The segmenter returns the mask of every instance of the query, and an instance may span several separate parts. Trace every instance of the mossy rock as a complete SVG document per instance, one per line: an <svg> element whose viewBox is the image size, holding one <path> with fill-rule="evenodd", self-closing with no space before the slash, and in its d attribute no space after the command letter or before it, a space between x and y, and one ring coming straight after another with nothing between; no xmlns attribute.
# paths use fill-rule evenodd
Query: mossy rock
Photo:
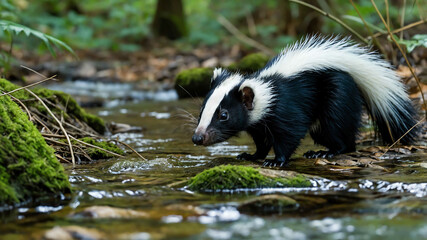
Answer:
<svg viewBox="0 0 427 240"><path fill-rule="evenodd" d="M67 193L71 192L71 187L67 177L62 166L56 158L53 149L47 145L41 134L16 103L11 100L9 96L1 96L0 99L0 198L0 205L9 204L14 204L45 196L51 196L52 194ZM4 80L0 81L4 84Z"/></svg>
<svg viewBox="0 0 427 240"><path fill-rule="evenodd" d="M268 62L270 58L266 55L261 53L254 53L246 56L239 61L239 62L231 64L232 65L228 66L228 70L233 71L231 72L236 72L249 74L257 71L263 68Z"/></svg>
<svg viewBox="0 0 427 240"><path fill-rule="evenodd" d="M204 191L214 191L234 189L245 188L279 187L307 187L311 186L311 182L306 177L299 175L289 178L272 178L262 175L258 170L251 167L243 166L225 165L221 165L210 169L205 170L189 180L188 185L191 190Z"/></svg>
<svg viewBox="0 0 427 240"><path fill-rule="evenodd" d="M179 98L198 97L204 97L208 92L210 88L210 84L213 73L213 68L194 68L192 69L184 70L179 73L176 78L175 83L175 89L179 97Z"/></svg>
<svg viewBox="0 0 427 240"><path fill-rule="evenodd" d="M94 115L88 113L82 108L78 104L69 94L64 93L60 91L51 90L44 88L36 88L32 90L37 96L43 99L47 99L53 103L59 103L63 108L58 108L54 107L50 108L52 112L60 114L60 113L64 114L65 118L73 117L83 122L87 123L87 125L97 132L101 134L105 133L105 125L104 121L100 118ZM0 91L8 92L16 89L20 87L4 79L0 79ZM24 90L21 90L10 94L20 100L27 100L34 99L34 97ZM36 100L31 102L26 102L26 105L35 108L42 113L47 115L48 113L44 106Z"/></svg>

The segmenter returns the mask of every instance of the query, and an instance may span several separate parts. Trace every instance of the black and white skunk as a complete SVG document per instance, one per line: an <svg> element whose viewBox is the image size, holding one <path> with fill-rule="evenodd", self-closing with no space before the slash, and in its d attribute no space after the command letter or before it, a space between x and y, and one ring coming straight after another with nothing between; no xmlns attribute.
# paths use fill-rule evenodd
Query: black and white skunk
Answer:
<svg viewBox="0 0 427 240"><path fill-rule="evenodd" d="M253 138L257 149L254 154L242 153L239 158L247 160L265 159L272 146L276 154L274 160L265 160L263 166L281 166L288 160L308 131L315 142L328 148L328 151L308 152L304 156L309 158L324 157L331 157L337 154L355 151L355 141L361 119L362 105L366 106L384 142L391 143L402 136L416 124L416 113L398 77L387 62L365 48L351 42L348 38L341 40L337 38L310 37L285 49L262 69L257 72L247 76L236 73L232 73L220 68L214 70L210 91L203 103L198 122L192 141L198 145L209 145L224 141L242 131L247 131ZM415 140L417 133L417 129L411 131L399 141L404 144L410 144Z"/></svg>

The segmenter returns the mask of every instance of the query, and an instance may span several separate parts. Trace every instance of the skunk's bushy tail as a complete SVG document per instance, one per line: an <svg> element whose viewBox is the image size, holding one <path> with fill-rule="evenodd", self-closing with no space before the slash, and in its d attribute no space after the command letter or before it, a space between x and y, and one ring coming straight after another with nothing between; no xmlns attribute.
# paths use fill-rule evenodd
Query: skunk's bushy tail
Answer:
<svg viewBox="0 0 427 240"><path fill-rule="evenodd" d="M400 79L392 69L390 64L382 59L379 55L366 48L352 42L349 38L341 39L337 37L333 38L326 38L316 36L305 39L284 50L274 59L269 63L265 69L260 71L260 77L279 73L285 76L291 76L304 71L313 70L321 70L334 69L346 72L351 75L358 87L384 141L388 143L395 141L401 137L416 124L416 112L408 96ZM400 140L403 144L409 144L413 143L418 133L418 129L414 128Z"/></svg>
<svg viewBox="0 0 427 240"><path fill-rule="evenodd" d="M375 123L379 133L384 142L391 144L396 141L401 137L400 142L405 145L409 145L413 143L416 139L419 132L419 127L414 127L417 123L416 118L417 114L410 100L406 98L398 98L397 101L390 103L392 114L384 114L376 110L370 110L370 113Z"/></svg>

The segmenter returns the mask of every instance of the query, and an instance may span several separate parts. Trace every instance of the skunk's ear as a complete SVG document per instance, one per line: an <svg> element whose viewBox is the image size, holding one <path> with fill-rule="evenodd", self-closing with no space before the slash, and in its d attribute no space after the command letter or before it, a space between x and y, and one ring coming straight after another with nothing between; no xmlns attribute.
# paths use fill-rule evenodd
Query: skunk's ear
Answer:
<svg viewBox="0 0 427 240"><path fill-rule="evenodd" d="M254 93L252 88L248 87L244 87L241 91L242 95L242 101L245 107L249 110L253 110L254 106L253 99L254 101Z"/></svg>
<svg viewBox="0 0 427 240"><path fill-rule="evenodd" d="M220 68L215 68L213 72L213 75L211 79L211 85L210 83L211 89L215 87L221 83L224 79L230 75L230 74L227 70Z"/></svg>

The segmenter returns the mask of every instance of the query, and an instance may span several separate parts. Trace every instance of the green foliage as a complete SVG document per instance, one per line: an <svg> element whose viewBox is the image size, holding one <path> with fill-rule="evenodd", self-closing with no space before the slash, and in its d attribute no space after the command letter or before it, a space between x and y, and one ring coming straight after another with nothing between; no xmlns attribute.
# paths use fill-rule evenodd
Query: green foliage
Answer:
<svg viewBox="0 0 427 240"><path fill-rule="evenodd" d="M17 104L10 100L9 96L2 96L0 99L0 195L0 205L7 204L12 204L31 199L55 194L71 192L71 188L62 166L58 161L55 156L52 148L47 145L44 139L25 113L21 110Z"/></svg>
<svg viewBox="0 0 427 240"><path fill-rule="evenodd" d="M398 43L406 46L408 52L412 52L416 47L421 46L427 48L427 34L418 34L411 37L413 38L408 40L400 39L397 37L395 37Z"/></svg>
<svg viewBox="0 0 427 240"><path fill-rule="evenodd" d="M289 179L277 178L271 178L261 175L259 171L251 167L227 165L222 165L209 169L205 170L189 180L188 185L190 189L201 191L214 191L227 189L250 188L273 187L306 187L311 186L310 180L301 175L299 175Z"/></svg>
<svg viewBox="0 0 427 240"><path fill-rule="evenodd" d="M190 69L182 71L177 75L175 83L175 88L180 98L195 97L199 97L204 96L209 92L211 78L213 74L213 68L193 68L195 69Z"/></svg>
<svg viewBox="0 0 427 240"><path fill-rule="evenodd" d="M66 44L58 39L43 33L19 24L5 20L0 20L0 28L4 31L9 33L13 33L16 35L20 35L18 34L23 33L28 37L33 36L39 39L44 42L46 46L53 56L54 54L55 56L55 52L52 47L52 44L58 47L60 47L75 55L74 51Z"/></svg>

